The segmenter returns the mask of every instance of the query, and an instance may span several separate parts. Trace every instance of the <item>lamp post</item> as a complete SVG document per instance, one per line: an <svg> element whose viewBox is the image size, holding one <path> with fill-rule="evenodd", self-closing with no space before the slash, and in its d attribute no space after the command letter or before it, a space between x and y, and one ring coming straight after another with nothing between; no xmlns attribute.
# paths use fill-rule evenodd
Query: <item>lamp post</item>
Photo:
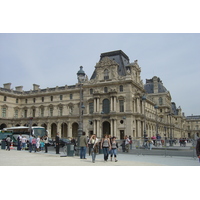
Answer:
<svg viewBox="0 0 200 200"><path fill-rule="evenodd" d="M156 104L154 107L156 110L156 137L158 134L158 117L157 112L158 106Z"/></svg>
<svg viewBox="0 0 200 200"><path fill-rule="evenodd" d="M171 113L167 114L170 116L170 146L173 146L172 137L172 127L171 118L173 114Z"/></svg>
<svg viewBox="0 0 200 200"><path fill-rule="evenodd" d="M146 131L146 115L145 108L146 96L144 95L142 96L142 100L144 103L143 102L144 106L144 135L143 136L145 142L145 137L147 136Z"/></svg>
<svg viewBox="0 0 200 200"><path fill-rule="evenodd" d="M30 120L29 123L29 132L30 136L29 134L30 137L32 133L32 125L33 117L30 117L29 120Z"/></svg>
<svg viewBox="0 0 200 200"><path fill-rule="evenodd" d="M80 66L80 70L77 72L77 76L80 88L80 98L79 113L79 120L78 135L78 141L76 155L79 156L80 152L80 138L83 132L83 111L85 107L83 104L83 83L85 80L86 76L82 66Z"/></svg>

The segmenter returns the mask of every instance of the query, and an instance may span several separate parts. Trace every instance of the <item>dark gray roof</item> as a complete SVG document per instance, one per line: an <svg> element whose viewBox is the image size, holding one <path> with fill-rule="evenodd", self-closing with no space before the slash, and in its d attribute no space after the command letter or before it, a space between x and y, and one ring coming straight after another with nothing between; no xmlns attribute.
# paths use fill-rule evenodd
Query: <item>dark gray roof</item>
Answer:
<svg viewBox="0 0 200 200"><path fill-rule="evenodd" d="M200 115L194 115L190 116L187 116L186 119L189 120L200 120Z"/></svg>
<svg viewBox="0 0 200 200"><path fill-rule="evenodd" d="M100 62L104 57L108 57L112 60L113 60L119 64L118 70L118 74L121 76L125 76L126 74L125 66L129 65L129 57L121 50L116 50L118 51L114 51L103 53L100 55ZM96 76L96 71L94 71L92 77L91 75L91 79L94 79Z"/></svg>
<svg viewBox="0 0 200 200"><path fill-rule="evenodd" d="M172 102L171 104L172 112L174 115L178 115L178 110L176 106L175 102Z"/></svg>
<svg viewBox="0 0 200 200"><path fill-rule="evenodd" d="M154 89L153 78L151 79L146 79L146 84L144 86L145 91L150 94L150 93L154 93ZM169 92L167 90L163 85L162 80L161 82L160 78L158 78L158 93L164 93Z"/></svg>

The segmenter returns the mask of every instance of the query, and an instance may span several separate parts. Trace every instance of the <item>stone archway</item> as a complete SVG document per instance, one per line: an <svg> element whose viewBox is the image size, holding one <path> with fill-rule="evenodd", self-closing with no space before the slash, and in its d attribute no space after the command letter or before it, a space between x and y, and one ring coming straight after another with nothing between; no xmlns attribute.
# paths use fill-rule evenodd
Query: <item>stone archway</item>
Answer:
<svg viewBox="0 0 200 200"><path fill-rule="evenodd" d="M72 124L72 137L74 138L78 138L78 122L77 124L76 122Z"/></svg>
<svg viewBox="0 0 200 200"><path fill-rule="evenodd" d="M67 138L68 136L68 125L66 123L62 123L61 126L61 138Z"/></svg>
<svg viewBox="0 0 200 200"><path fill-rule="evenodd" d="M102 129L103 133L102 131L102 136L106 135L104 134L110 135L111 133L110 127L110 123L107 121L106 121L102 123Z"/></svg>
<svg viewBox="0 0 200 200"><path fill-rule="evenodd" d="M7 125L3 123L3 124L0 125L0 130L3 130L3 128L7 128Z"/></svg>
<svg viewBox="0 0 200 200"><path fill-rule="evenodd" d="M54 138L56 137L57 131L57 126L54 122L52 125L51 123L51 137Z"/></svg>

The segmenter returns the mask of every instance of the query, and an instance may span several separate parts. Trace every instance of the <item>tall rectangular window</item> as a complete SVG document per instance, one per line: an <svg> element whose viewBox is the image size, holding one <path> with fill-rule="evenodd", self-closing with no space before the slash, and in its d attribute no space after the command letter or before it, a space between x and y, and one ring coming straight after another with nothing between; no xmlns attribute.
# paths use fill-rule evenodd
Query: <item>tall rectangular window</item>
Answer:
<svg viewBox="0 0 200 200"><path fill-rule="evenodd" d="M53 116L53 107L51 107L50 110L50 116Z"/></svg>
<svg viewBox="0 0 200 200"><path fill-rule="evenodd" d="M90 104L89 102L89 114L93 114L94 110L94 105L92 101Z"/></svg>
<svg viewBox="0 0 200 200"><path fill-rule="evenodd" d="M15 116L13 117L18 118L18 109L16 109L15 112Z"/></svg>
<svg viewBox="0 0 200 200"><path fill-rule="evenodd" d="M4 106L2 109L2 118L6 118L6 108Z"/></svg>
<svg viewBox="0 0 200 200"><path fill-rule="evenodd" d="M124 112L124 100L119 100L119 104L120 112Z"/></svg>
<svg viewBox="0 0 200 200"><path fill-rule="evenodd" d="M60 95L60 100L63 100L63 95Z"/></svg>
<svg viewBox="0 0 200 200"><path fill-rule="evenodd" d="M59 107L59 116L62 116L63 114L63 108L61 107Z"/></svg>
<svg viewBox="0 0 200 200"><path fill-rule="evenodd" d="M27 118L27 110L24 110L24 118Z"/></svg>
<svg viewBox="0 0 200 200"><path fill-rule="evenodd" d="M44 117L44 108L41 108L40 113L41 113L41 117Z"/></svg>
<svg viewBox="0 0 200 200"><path fill-rule="evenodd" d="M70 94L70 99L73 99L73 94Z"/></svg>

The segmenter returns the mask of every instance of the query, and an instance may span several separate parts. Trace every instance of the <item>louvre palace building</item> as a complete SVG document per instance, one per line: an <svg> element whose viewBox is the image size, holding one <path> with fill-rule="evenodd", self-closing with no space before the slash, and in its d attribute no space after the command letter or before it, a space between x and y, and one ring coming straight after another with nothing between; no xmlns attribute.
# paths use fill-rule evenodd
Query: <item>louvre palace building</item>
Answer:
<svg viewBox="0 0 200 200"><path fill-rule="evenodd" d="M55 138L57 131L62 138L78 137L78 132L80 120L82 121L82 128L86 135L97 134L97 137L101 137L105 134L118 137L116 139L123 139L125 135L132 136L133 140L142 138L146 135L150 137L159 133L163 137L182 138L180 137L192 138L196 135L199 136L200 130L200 116L184 116L180 107L177 108L175 102L173 102L170 93L164 86L161 79L155 76L148 79L143 83L140 76L141 70L137 60L130 62L129 58L123 51L119 50L110 52L102 53L99 60L94 67L94 71L90 79L85 74L82 66L76 75L82 74L82 80L74 85L58 86L54 88L47 88L41 89L39 85L33 84L32 90L28 91L23 91L23 86L16 86L15 90L11 89L11 83L5 83L0 89L0 106L1 110L0 119L0 130L7 127L20 126L29 126L30 120L33 126L44 126L48 132L50 137Z"/></svg>

